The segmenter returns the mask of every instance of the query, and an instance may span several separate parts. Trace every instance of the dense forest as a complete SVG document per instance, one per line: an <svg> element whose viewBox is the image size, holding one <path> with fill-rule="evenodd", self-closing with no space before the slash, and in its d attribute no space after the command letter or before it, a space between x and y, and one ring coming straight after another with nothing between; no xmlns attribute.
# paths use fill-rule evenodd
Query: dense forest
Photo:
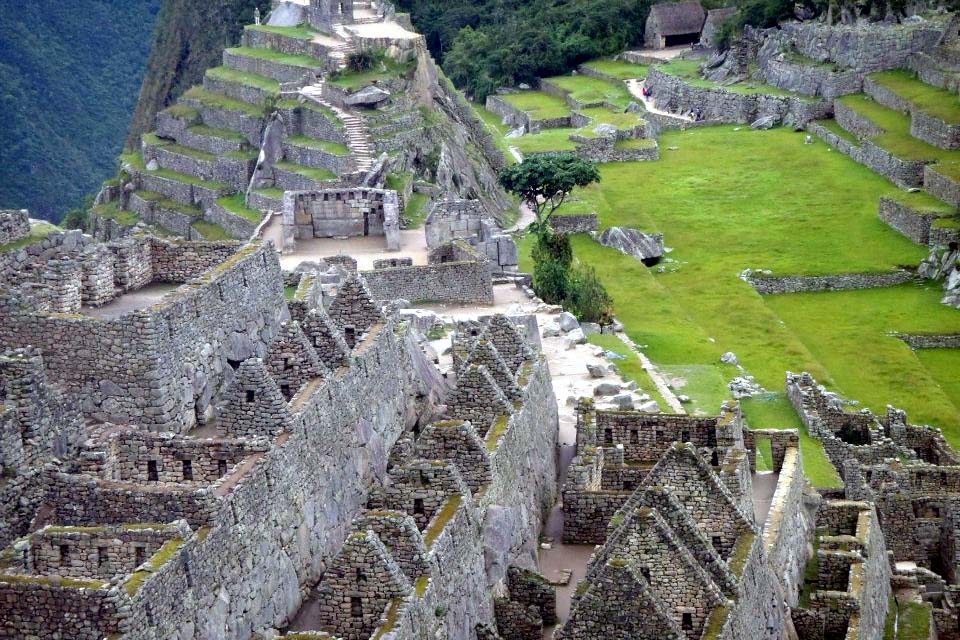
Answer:
<svg viewBox="0 0 960 640"><path fill-rule="evenodd" d="M0 208L27 208L33 216L56 220L70 207L78 205L86 194L95 191L104 179L115 172L115 160L121 149L151 45L151 36L161 0L86 0L82 3L59 0L33 0L29 2L0 1L0 112L3 116L3 126L0 130Z"/></svg>
<svg viewBox="0 0 960 640"><path fill-rule="evenodd" d="M426 36L432 53L452 80L475 99L482 100L498 86L534 82L536 78L562 73L589 59L620 52L628 46L642 44L644 24L652 0L398 0L398 9L409 12L416 28Z"/></svg>

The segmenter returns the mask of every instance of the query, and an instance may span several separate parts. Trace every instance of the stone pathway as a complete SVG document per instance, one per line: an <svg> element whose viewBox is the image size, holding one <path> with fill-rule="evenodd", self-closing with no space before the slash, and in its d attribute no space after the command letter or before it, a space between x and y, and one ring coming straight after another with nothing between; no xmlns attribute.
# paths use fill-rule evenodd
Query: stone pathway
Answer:
<svg viewBox="0 0 960 640"><path fill-rule="evenodd" d="M616 334L618 338L632 350L639 358L643 368L654 383L658 391L672 410L676 413L685 415L686 412L682 404L673 392L666 380L656 367L627 335L623 332Z"/></svg>
<svg viewBox="0 0 960 640"><path fill-rule="evenodd" d="M299 91L301 95L331 110L344 125L347 139L347 145L353 156L357 170L363 172L368 171L374 163L374 149L373 142L368 129L362 117L358 115L339 108L326 100L323 96L323 88L326 80L321 79L315 84L306 86Z"/></svg>
<svg viewBox="0 0 960 640"><path fill-rule="evenodd" d="M656 108L653 98L644 97L642 91L645 81L637 79L626 80L628 89L632 96L642 101L644 106L648 112L672 118L680 121L689 122L693 122L692 118L672 113Z"/></svg>

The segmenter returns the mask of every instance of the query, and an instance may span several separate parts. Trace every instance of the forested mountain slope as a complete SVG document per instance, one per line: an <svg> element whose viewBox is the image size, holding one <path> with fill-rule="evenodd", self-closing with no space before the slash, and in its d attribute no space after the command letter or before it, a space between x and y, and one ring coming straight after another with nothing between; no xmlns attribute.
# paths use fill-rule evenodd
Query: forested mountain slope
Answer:
<svg viewBox="0 0 960 640"><path fill-rule="evenodd" d="M0 113L3 123L0 133L0 208L28 208L34 216L57 220L68 209L79 204L85 195L96 190L102 180L115 173L115 159L121 149L151 43L151 35L161 0L87 0L78 3L59 0L32 0L28 2L0 1Z"/></svg>
<svg viewBox="0 0 960 640"><path fill-rule="evenodd" d="M135 141L142 133L151 129L156 113L174 102L176 98L192 85L200 83L206 69L219 65L223 49L238 42L244 25L253 22L254 10L258 5L265 17L270 5L270 0L163 0L149 61L127 140Z"/></svg>

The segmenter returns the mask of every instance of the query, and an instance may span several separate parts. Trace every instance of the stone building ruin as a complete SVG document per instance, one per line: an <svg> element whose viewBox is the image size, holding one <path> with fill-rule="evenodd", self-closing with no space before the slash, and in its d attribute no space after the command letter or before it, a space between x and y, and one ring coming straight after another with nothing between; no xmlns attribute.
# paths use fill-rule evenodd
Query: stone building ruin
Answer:
<svg viewBox="0 0 960 640"><path fill-rule="evenodd" d="M648 48L658 49L696 43L700 40L707 14L700 2L695 0L680 2L662 2L652 6L645 26L645 43Z"/></svg>

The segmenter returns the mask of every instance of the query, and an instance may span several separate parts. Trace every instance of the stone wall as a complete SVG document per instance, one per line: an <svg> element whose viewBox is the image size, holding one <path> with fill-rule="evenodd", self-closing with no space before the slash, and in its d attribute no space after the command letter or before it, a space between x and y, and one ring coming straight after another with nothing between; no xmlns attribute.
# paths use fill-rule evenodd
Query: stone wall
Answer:
<svg viewBox="0 0 960 640"><path fill-rule="evenodd" d="M909 101L883 85L868 77L864 83L864 91L880 104L901 113L909 113L911 117L910 135L942 149L955 149L960 148L960 125L950 124L917 108Z"/></svg>
<svg viewBox="0 0 960 640"><path fill-rule="evenodd" d="M492 304L494 299L492 280L487 260L464 243L464 255L447 262L431 261L430 265L404 266L362 272L375 299L386 300L400 298L413 302L446 302Z"/></svg>
<svg viewBox="0 0 960 640"><path fill-rule="evenodd" d="M285 311L277 256L270 247L255 243L240 249L233 243L194 244L153 242L151 256L154 282L188 282L161 303L112 319L32 313L19 307L0 315L0 341L8 345L34 344L42 351L51 379L63 385L68 394L82 399L85 416L100 420L127 424L135 419L148 428L185 432L210 412L214 396L223 390L232 371L227 363L263 353Z"/></svg>
<svg viewBox="0 0 960 640"><path fill-rule="evenodd" d="M513 127L524 127L528 133L537 133L544 129L570 127L571 123L571 116L541 120L535 120L527 113L520 110L512 105L501 97L496 95L492 95L487 98L485 105L486 109L499 116L509 125Z"/></svg>
<svg viewBox="0 0 960 640"><path fill-rule="evenodd" d="M568 215L559 214L552 217L550 221L550 225L556 233L566 234L587 233L596 232L599 227L598 218L596 213L588 213L590 214Z"/></svg>
<svg viewBox="0 0 960 640"><path fill-rule="evenodd" d="M916 243L923 245L930 244L931 229L934 221L938 219L939 215L914 209L907 205L893 198L881 196L879 206L878 216L883 221Z"/></svg>
<svg viewBox="0 0 960 640"><path fill-rule="evenodd" d="M766 555L781 585L788 605L796 605L803 586L805 569L810 558L808 542L811 538L816 522L805 501L807 483L803 470L801 454L798 443L787 449L779 473L777 485L766 521L763 525L763 538Z"/></svg>
<svg viewBox="0 0 960 640"><path fill-rule="evenodd" d="M960 334L943 334L939 335L929 334L897 334L897 337L907 343L913 350L922 349L936 349L940 348L949 349L960 349Z"/></svg>
<svg viewBox="0 0 960 640"><path fill-rule="evenodd" d="M919 188L926 185L924 175L927 168L926 162L901 160L888 151L869 140L862 140L857 144L839 136L814 122L810 122L806 125L808 130L841 152L905 189ZM845 121L844 128L853 122L852 118L844 120L845 114L849 115L852 111L840 103L835 102L838 122Z"/></svg>
<svg viewBox="0 0 960 640"><path fill-rule="evenodd" d="M651 67L645 84L652 89L657 108L671 112L687 112L700 109L704 120L727 123L749 123L761 117L772 116L779 122L795 125L803 125L810 121L827 117L832 113L833 108L829 101L808 101L797 98L759 94L751 95L733 93L720 89L698 87L686 83L681 79Z"/></svg>
<svg viewBox="0 0 960 640"><path fill-rule="evenodd" d="M399 250L399 202L396 191L391 190L359 188L317 190L315 191L297 191L284 194L284 227L293 229L295 239L306 239L318 237L346 237L380 235L385 237L388 250Z"/></svg>
<svg viewBox="0 0 960 640"><path fill-rule="evenodd" d="M26 210L0 210L0 246L17 241L29 235L30 231L29 215Z"/></svg>
<svg viewBox="0 0 960 640"><path fill-rule="evenodd" d="M763 80L773 86L789 91L810 96L819 96L829 100L844 95L860 92L866 72L854 70L837 70L827 65L805 64L787 59L774 59L766 60L760 67L760 74Z"/></svg>
<svg viewBox="0 0 960 640"><path fill-rule="evenodd" d="M954 207L960 207L960 179L955 178L948 174L946 169L942 169L937 165L926 165L923 170L923 185L925 190L933 196Z"/></svg>
<svg viewBox="0 0 960 640"><path fill-rule="evenodd" d="M57 578L38 577L34 578L0 576L0 602L4 603L4 620L14 624L0 626L0 638L55 637L71 638L77 640L101 640L123 630L118 620L123 603L118 590L108 590L108 584L97 581L62 581Z"/></svg>
<svg viewBox="0 0 960 640"><path fill-rule="evenodd" d="M868 289L894 286L913 281L917 276L909 271L899 270L886 273L841 274L817 276L773 276L755 272L742 275L743 279L751 285L759 293L765 295L774 295L794 293Z"/></svg>
<svg viewBox="0 0 960 640"><path fill-rule="evenodd" d="M873 23L866 25L828 25L817 22L787 22L781 27L800 54L819 62L835 62L841 67L863 71L873 71L903 68L912 54L919 52L929 52L936 46L946 27L941 18L908 25Z"/></svg>

